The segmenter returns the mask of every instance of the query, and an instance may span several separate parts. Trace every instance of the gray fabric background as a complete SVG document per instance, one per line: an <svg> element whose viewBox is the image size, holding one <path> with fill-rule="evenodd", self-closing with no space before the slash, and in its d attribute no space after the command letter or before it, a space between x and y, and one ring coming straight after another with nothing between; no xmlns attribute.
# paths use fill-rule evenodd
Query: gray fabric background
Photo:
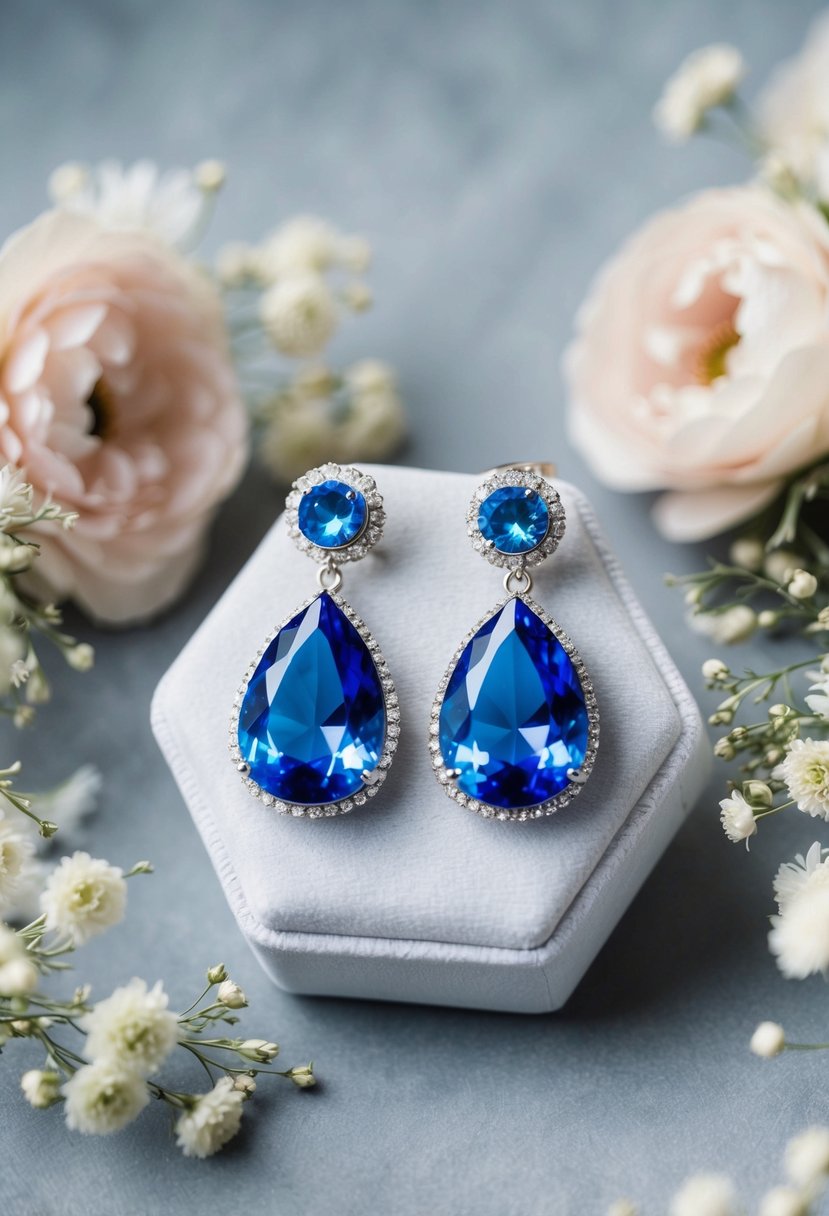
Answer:
<svg viewBox="0 0 829 1216"><path fill-rule="evenodd" d="M317 211L372 237L378 309L342 334L342 355L379 354L397 364L412 415L411 463L474 471L509 458L552 454L570 480L587 488L642 599L692 684L708 647L685 630L680 599L662 586L662 571L697 565L701 553L675 551L653 536L643 500L614 497L594 484L564 442L559 358L591 273L635 223L687 190L745 174L740 157L702 140L686 152L663 151L647 120L652 100L680 55L713 38L740 43L761 80L768 66L799 43L816 4L705 0L402 4L382 0L208 3L22 3L4 3L0 52L0 110L4 143L0 229L11 230L41 207L48 170L63 159L152 154L168 165L215 154L228 160L232 177L211 239L255 235L297 209ZM128 922L84 951L83 972L100 993L135 974L164 978L178 1004L189 999L207 965L223 957L251 996L250 1030L279 1039L288 1064L313 1057L324 1083L311 1094L261 1086L242 1138L210 1163L184 1161L168 1133L164 1111L150 1109L130 1132L107 1140L69 1137L57 1113L31 1112L16 1092L16 1073L34 1060L25 1047L4 1055L0 1207L11 1215L120 1216L158 1212L551 1214L600 1212L620 1192L634 1195L656 1214L684 1173L701 1167L732 1168L751 1198L777 1178L783 1139L810 1120L827 1120L826 1062L808 1055L761 1063L747 1053L747 1038L759 1017L776 1017L801 1039L825 1038L826 988L819 979L799 986L779 979L764 942L770 879L778 859L812 842L816 825L797 818L767 826L748 857L723 842L714 811L719 781L680 835L562 1014L536 1018L293 998L273 990L241 942L197 836L150 737L147 709L154 684L277 513L280 496L254 475L218 522L211 559L187 600L154 629L94 638L100 661L91 677L59 677L56 700L21 754L44 784L85 758L101 765L107 782L93 847L119 863L150 855L158 874L132 886Z"/></svg>

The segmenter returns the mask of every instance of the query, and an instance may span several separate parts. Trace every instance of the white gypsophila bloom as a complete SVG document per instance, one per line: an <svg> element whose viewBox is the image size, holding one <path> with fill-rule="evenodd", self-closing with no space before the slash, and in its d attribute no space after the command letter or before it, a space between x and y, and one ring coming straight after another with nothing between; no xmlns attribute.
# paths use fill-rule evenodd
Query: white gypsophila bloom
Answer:
<svg viewBox="0 0 829 1216"><path fill-rule="evenodd" d="M808 1128L791 1139L786 1146L784 1158L785 1169L790 1179L798 1186L809 1187L820 1180L829 1176L829 1128L822 1126L814 1126Z"/></svg>
<svg viewBox="0 0 829 1216"><path fill-rule="evenodd" d="M23 995L34 990L37 985L39 974L34 964L28 956L23 941L11 928L4 924L0 924L0 994L9 997Z"/></svg>
<svg viewBox="0 0 829 1216"><path fill-rule="evenodd" d="M122 870L101 859L92 858L87 852L77 851L71 856L64 857L50 875L40 900L41 910L45 916L47 928L71 939L75 945L79 945L120 921L124 917L127 889Z"/></svg>
<svg viewBox="0 0 829 1216"><path fill-rule="evenodd" d="M33 491L31 485L26 482L23 471L7 464L0 468L0 530L5 531L17 524L30 519L33 513Z"/></svg>
<svg viewBox="0 0 829 1216"><path fill-rule="evenodd" d="M30 835L26 830L0 812L0 911L4 914L13 906L25 883L27 871L34 857L35 847Z"/></svg>
<svg viewBox="0 0 829 1216"><path fill-rule="evenodd" d="M21 1076L21 1088L26 1099L33 1108L40 1109L45 1109L53 1105L60 1100L61 1095L60 1091L62 1078L58 1073L51 1070L32 1069L26 1072Z"/></svg>
<svg viewBox="0 0 829 1216"><path fill-rule="evenodd" d="M8 921L26 925L40 915L40 896L53 868L35 855L25 865L15 886L14 896L3 910L3 915ZM32 825L31 839L36 850L40 844L47 843L38 835L36 825Z"/></svg>
<svg viewBox="0 0 829 1216"><path fill-rule="evenodd" d="M331 268L338 257L338 235L331 225L321 219L311 216L297 216L277 228L262 244L260 254L262 271L267 281L273 282L282 278L310 273L319 274Z"/></svg>
<svg viewBox="0 0 829 1216"><path fill-rule="evenodd" d="M239 287L251 280L263 277L260 263L261 255L255 247L245 242L236 241L227 243L219 251L216 258L216 273L221 283L226 287Z"/></svg>
<svg viewBox="0 0 829 1216"><path fill-rule="evenodd" d="M328 460L337 449L337 434L329 416L328 403L321 401L309 401L298 407L290 406L281 409L267 426L262 436L259 452L262 461L280 483L288 484L307 470Z"/></svg>
<svg viewBox="0 0 829 1216"><path fill-rule="evenodd" d="M69 666L73 669L80 672L88 672L94 666L95 654L94 648L89 643L77 643L65 651L65 659Z"/></svg>
<svg viewBox="0 0 829 1216"><path fill-rule="evenodd" d="M140 160L127 167L114 160L106 160L88 170L85 176L76 178L77 188L69 190L70 177L53 179L64 190L59 197L52 196L58 208L92 217L106 228L117 230L148 230L170 245L185 245L199 228L207 202L207 194L198 184L192 171L180 168L161 173L157 165L149 160Z"/></svg>
<svg viewBox="0 0 829 1216"><path fill-rule="evenodd" d="M779 915L771 917L771 928L768 937L770 951L775 955L779 969L788 978L803 979L812 974L825 973L829 967L829 870L825 861L814 868L801 883L800 889L787 895L781 904Z"/></svg>
<svg viewBox="0 0 829 1216"><path fill-rule="evenodd" d="M726 645L739 643L751 637L757 626L757 616L753 609L745 605L735 605L719 613L701 613L690 615L689 622L693 630L707 637L716 643Z"/></svg>
<svg viewBox="0 0 829 1216"><path fill-rule="evenodd" d="M158 1070L175 1047L179 1036L178 1016L168 1009L168 998L159 980L151 990L143 979L133 978L129 984L115 989L109 997L97 1003L92 1010L81 1018L80 1025L88 1033L84 1053L91 1061L110 1060L129 1068L146 1077Z"/></svg>
<svg viewBox="0 0 829 1216"><path fill-rule="evenodd" d="M280 280L264 293L260 301L260 318L267 333L277 350L286 356L300 358L318 354L327 344L337 328L338 314L333 295L323 279L317 275L308 273Z"/></svg>
<svg viewBox="0 0 829 1216"><path fill-rule="evenodd" d="M764 1021L757 1026L750 1040L750 1050L760 1058L773 1058L781 1053L785 1045L785 1035L782 1025L769 1021Z"/></svg>
<svg viewBox="0 0 829 1216"><path fill-rule="evenodd" d="M732 543L729 554L731 562L736 565L753 572L759 571L763 565L765 550L762 542L754 538L743 537L736 540Z"/></svg>
<svg viewBox="0 0 829 1216"><path fill-rule="evenodd" d="M654 122L661 132L674 142L682 142L698 131L710 110L729 101L733 96L745 73L744 61L738 49L725 44L716 44L699 49L689 55L667 82L653 113Z"/></svg>
<svg viewBox="0 0 829 1216"><path fill-rule="evenodd" d="M233 1081L229 1076L224 1076L217 1082L212 1091L197 1097L194 1106L176 1122L176 1140L184 1155L203 1159L212 1155L225 1145L239 1130L245 1096L243 1091L235 1089Z"/></svg>
<svg viewBox="0 0 829 1216"><path fill-rule="evenodd" d="M729 1178L723 1175L706 1173L690 1177L673 1197L669 1208L670 1216L734 1216L736 1209L736 1197L733 1185Z"/></svg>
<svg viewBox="0 0 829 1216"><path fill-rule="evenodd" d="M738 790L734 790L731 796L720 801L720 818L723 829L728 839L734 843L745 840L747 848L749 838L757 832L757 825L752 809L746 801L742 793Z"/></svg>
<svg viewBox="0 0 829 1216"><path fill-rule="evenodd" d="M394 452L403 440L406 430L405 412L396 388L394 376L390 368L376 360L366 360L350 367L344 375L350 395L350 410L338 428L338 449L343 460L382 460Z"/></svg>
<svg viewBox="0 0 829 1216"><path fill-rule="evenodd" d="M702 666L702 674L705 680L713 682L728 674L729 670L728 666L720 659L711 658L705 661Z"/></svg>
<svg viewBox="0 0 829 1216"><path fill-rule="evenodd" d="M787 588L789 594L797 599L808 599L814 595L818 586L818 581L812 573L803 569L795 569Z"/></svg>
<svg viewBox="0 0 829 1216"><path fill-rule="evenodd" d="M65 1102L66 1123L69 1129L85 1134L109 1134L120 1130L135 1119L149 1101L149 1091L145 1080L133 1071L114 1061L103 1060L80 1067L63 1087Z"/></svg>
<svg viewBox="0 0 829 1216"><path fill-rule="evenodd" d="M781 586L786 585L800 566L803 559L799 554L783 549L778 549L767 555L763 565L764 572L769 579Z"/></svg>
<svg viewBox="0 0 829 1216"><path fill-rule="evenodd" d="M33 808L40 817L56 823L62 832L70 833L76 829L84 819L94 811L102 783L102 778L99 770L89 763L80 767L66 780L49 791L35 795L33 799Z"/></svg>
<svg viewBox="0 0 829 1216"><path fill-rule="evenodd" d="M829 740L795 739L788 745L784 759L773 771L774 778L785 782L790 795L800 810L813 817L821 817L829 822Z"/></svg>
<svg viewBox="0 0 829 1216"><path fill-rule="evenodd" d="M810 882L829 882L829 861L824 859L824 851L820 843L815 841L805 855L797 854L793 862L785 862L781 864L773 881L774 896L780 912L784 911L789 902L803 891Z"/></svg>
<svg viewBox="0 0 829 1216"><path fill-rule="evenodd" d="M808 1197L799 1191L789 1186L782 1185L771 1189L762 1196L758 1210L758 1216L808 1216L809 1206Z"/></svg>

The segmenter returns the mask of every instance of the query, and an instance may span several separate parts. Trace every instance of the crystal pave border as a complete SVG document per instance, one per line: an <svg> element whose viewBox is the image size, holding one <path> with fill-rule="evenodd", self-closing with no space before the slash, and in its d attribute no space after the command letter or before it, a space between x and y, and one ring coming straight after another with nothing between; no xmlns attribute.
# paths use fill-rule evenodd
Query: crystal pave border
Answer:
<svg viewBox="0 0 829 1216"><path fill-rule="evenodd" d="M289 622L312 605L323 592L318 592L296 607L268 637L250 664L234 698L229 730L229 752L245 786L253 797L278 814L296 817L319 818L341 815L363 805L378 792L386 777L397 747L400 730L399 701L389 669L378 643L371 634L362 620L339 593L326 592L355 628L370 654L378 675L384 700L386 723L382 753L380 759L362 788L349 796L331 803L319 804L294 804L279 799L265 790L240 767L247 765L238 746L238 725L242 702L249 683L267 646Z"/></svg>
<svg viewBox="0 0 829 1216"><path fill-rule="evenodd" d="M558 492L550 482L540 474L521 468L509 468L492 474L476 488L467 511L467 532L473 544L473 548L495 566L511 569L522 569L538 565L551 555L558 546L565 532L565 511ZM526 552L511 554L500 552L492 542L485 539L478 526L478 516L482 502L497 489L518 486L538 493L547 506L549 517L548 529L543 540L533 549Z"/></svg>
<svg viewBox="0 0 829 1216"><path fill-rule="evenodd" d="M434 773L447 795L460 805L487 819L518 822L550 816L566 806L580 793L593 768L597 753L599 737L599 711L593 685L584 663L569 636L546 610L528 595L515 594L498 602L466 635L453 656L440 683L432 709L429 730L429 746ZM542 620L560 643L572 662L583 692L588 716L588 744L584 761L578 770L579 780L571 782L553 798L544 802L511 810L486 803L469 795L458 789L441 753L439 737L439 717L448 683L466 646L489 619L514 599L519 599Z"/></svg>
<svg viewBox="0 0 829 1216"><path fill-rule="evenodd" d="M343 466L329 462L304 474L295 481L286 499L285 519L289 534L299 550L321 564L339 563L360 560L381 539L385 521L383 499L377 488L374 478L350 466ZM299 503L306 492L327 480L338 480L358 491L364 496L367 510L366 522L358 535L349 543L338 548L328 548L316 545L300 532L298 520Z"/></svg>

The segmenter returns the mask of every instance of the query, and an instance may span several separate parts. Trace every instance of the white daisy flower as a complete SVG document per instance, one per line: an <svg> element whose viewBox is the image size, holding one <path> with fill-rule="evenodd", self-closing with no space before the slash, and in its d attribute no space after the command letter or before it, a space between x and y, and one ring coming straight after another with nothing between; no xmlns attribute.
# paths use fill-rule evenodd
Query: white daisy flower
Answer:
<svg viewBox="0 0 829 1216"><path fill-rule="evenodd" d="M757 832L757 826L753 811L740 791L735 789L729 797L720 801L720 818L723 829L728 839L734 843L745 840L747 848L749 838Z"/></svg>
<svg viewBox="0 0 829 1216"><path fill-rule="evenodd" d="M821 817L829 822L829 740L796 739L788 745L784 759L773 771L773 777L786 783L790 795L800 810L813 817Z"/></svg>
<svg viewBox="0 0 829 1216"><path fill-rule="evenodd" d="M64 1086L66 1122L69 1129L86 1134L109 1134L120 1130L135 1119L149 1101L149 1092L146 1082L132 1070L115 1062L103 1060L80 1067Z"/></svg>
<svg viewBox="0 0 829 1216"><path fill-rule="evenodd" d="M235 1088L232 1078L224 1075L216 1084L213 1090L197 1097L193 1107L176 1122L176 1140L184 1155L189 1157L206 1158L221 1149L239 1130L246 1093Z"/></svg>
<svg viewBox="0 0 829 1216"><path fill-rule="evenodd" d="M813 1126L791 1139L786 1146L784 1161L787 1174L794 1183L802 1187L809 1187L829 1175L829 1128L822 1126Z"/></svg>
<svg viewBox="0 0 829 1216"><path fill-rule="evenodd" d="M87 852L78 851L71 856L65 857L50 875L40 900L41 910L46 918L47 928L71 939L75 945L79 945L120 921L125 913L127 889L122 870L101 859L94 859Z"/></svg>
<svg viewBox="0 0 829 1216"><path fill-rule="evenodd" d="M149 160L140 160L127 167L114 160L107 160L83 173L74 165L70 174L57 170L50 182L53 200L62 209L91 216L105 227L116 230L147 229L171 245L185 246L200 226L210 193L199 186L193 171L180 168L161 173L157 165Z"/></svg>
<svg viewBox="0 0 829 1216"><path fill-rule="evenodd" d="M671 1200L669 1211L671 1216L735 1216L736 1208L736 1194L732 1183L726 1176L718 1174L699 1174L689 1178Z"/></svg>
<svg viewBox="0 0 829 1216"><path fill-rule="evenodd" d="M324 220L311 216L299 216L278 227L263 243L260 253L262 271L268 281L308 274L319 274L329 269L334 265L338 255L338 236L333 227Z"/></svg>
<svg viewBox="0 0 829 1216"><path fill-rule="evenodd" d="M334 298L323 278L311 273L305 273L281 280L264 293L260 301L260 315L263 326L277 350L289 357L307 357L318 354L327 344L337 328L338 314Z"/></svg>
<svg viewBox="0 0 829 1216"><path fill-rule="evenodd" d="M91 1061L108 1060L130 1068L144 1077L159 1069L176 1045L179 1035L177 1015L168 1009L168 997L159 981L149 991L145 980L134 978L127 985L114 990L111 996L97 1003L93 1009L82 1017L80 1025L88 1033L84 1053Z"/></svg>
<svg viewBox="0 0 829 1216"><path fill-rule="evenodd" d="M793 862L785 862L780 865L773 883L774 896L781 914L792 899L803 891L813 875L819 875L814 881L829 881L829 866L823 859L824 851L819 841L815 841L805 855L797 854Z"/></svg>
<svg viewBox="0 0 829 1216"><path fill-rule="evenodd" d="M731 100L745 74L745 65L740 52L734 47L724 44L715 44L698 50L689 55L667 82L653 113L655 125L673 142L683 142L700 129L709 111Z"/></svg>

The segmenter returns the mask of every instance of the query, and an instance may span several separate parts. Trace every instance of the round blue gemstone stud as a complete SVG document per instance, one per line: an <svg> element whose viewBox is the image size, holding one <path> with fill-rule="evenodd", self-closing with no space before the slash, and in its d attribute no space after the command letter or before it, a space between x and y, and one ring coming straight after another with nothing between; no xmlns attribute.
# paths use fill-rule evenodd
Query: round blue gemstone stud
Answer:
<svg viewBox="0 0 829 1216"><path fill-rule="evenodd" d="M321 548L333 550L341 549L351 544L362 534L368 519L368 509L365 497L360 491L340 480L330 479L308 489L300 498L297 509L297 521L300 532L313 544Z"/></svg>
<svg viewBox="0 0 829 1216"><path fill-rule="evenodd" d="M543 497L536 490L519 485L508 485L494 490L480 504L477 521L478 528L485 541L490 542L499 553L512 555L528 553L534 550L543 542L549 531L550 519L549 509Z"/></svg>

